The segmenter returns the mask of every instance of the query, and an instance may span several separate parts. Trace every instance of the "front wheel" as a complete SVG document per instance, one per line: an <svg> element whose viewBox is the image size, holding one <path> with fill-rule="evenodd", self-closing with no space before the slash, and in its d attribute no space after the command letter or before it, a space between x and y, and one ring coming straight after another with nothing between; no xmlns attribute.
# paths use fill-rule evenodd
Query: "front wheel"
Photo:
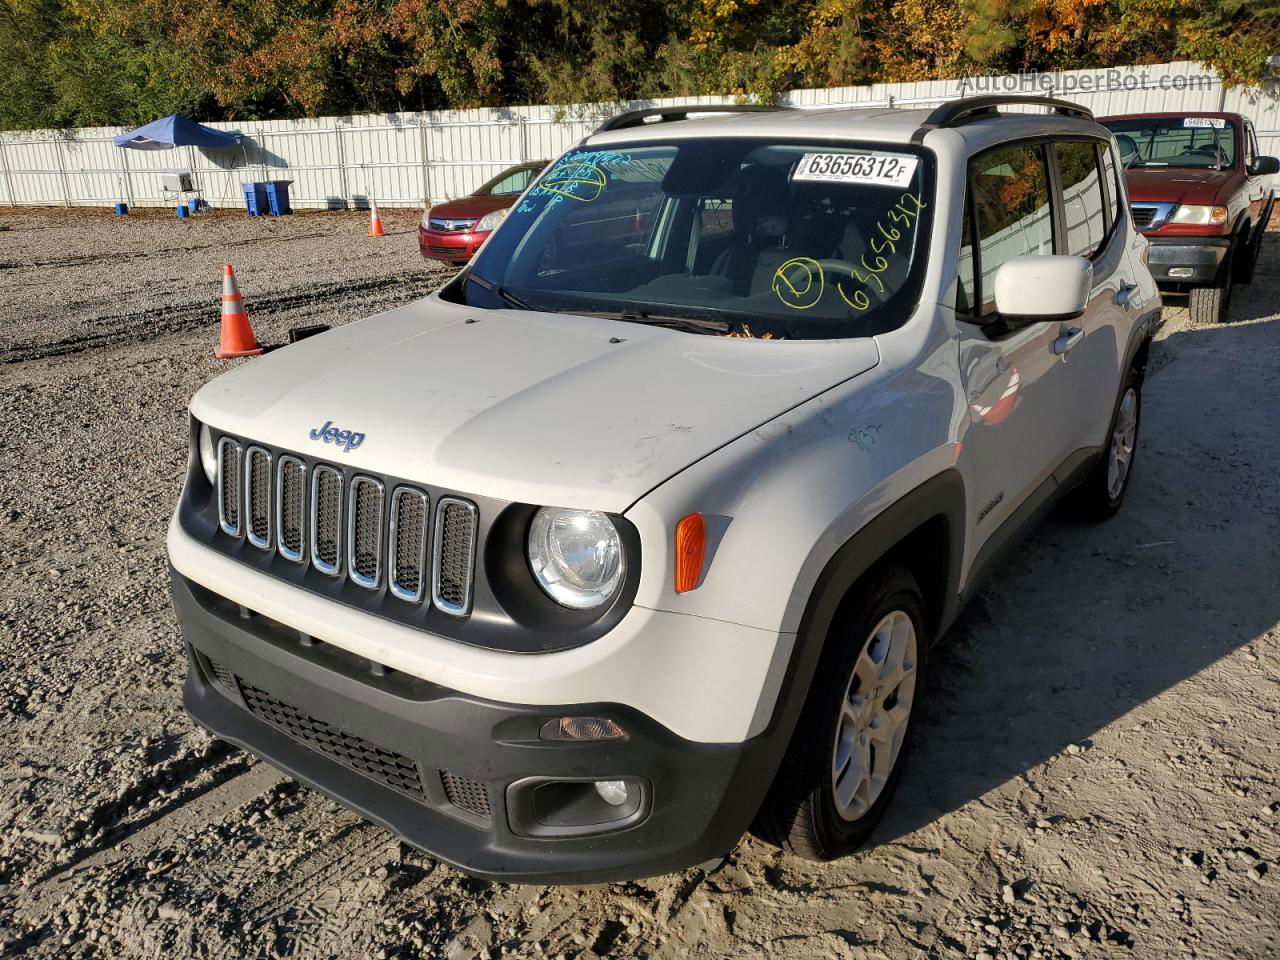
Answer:
<svg viewBox="0 0 1280 960"><path fill-rule="evenodd" d="M831 860L852 852L864 843L885 812L902 772L924 676L927 642L921 592L915 578L903 569L891 569L861 584L853 607L833 623L806 703L790 746L755 824L762 838L808 860Z"/></svg>
<svg viewBox="0 0 1280 960"><path fill-rule="evenodd" d="M1224 323L1228 321L1230 301L1236 279L1235 258L1234 245L1219 269L1217 278L1211 286L1199 286L1190 288L1188 304L1191 320L1198 324ZM1248 251L1244 249L1243 253L1247 255Z"/></svg>

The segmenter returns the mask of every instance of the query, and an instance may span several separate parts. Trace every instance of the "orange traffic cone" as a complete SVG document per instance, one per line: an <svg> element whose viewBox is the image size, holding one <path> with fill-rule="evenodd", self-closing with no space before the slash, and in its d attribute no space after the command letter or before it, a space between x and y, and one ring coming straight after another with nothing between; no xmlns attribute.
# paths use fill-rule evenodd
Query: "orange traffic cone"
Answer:
<svg viewBox="0 0 1280 960"><path fill-rule="evenodd" d="M376 201L370 198L370 208L371 212L370 223L368 234L369 237L380 237L384 236L384 232L382 222L376 205Z"/></svg>
<svg viewBox="0 0 1280 960"><path fill-rule="evenodd" d="M232 264L226 263L224 267L220 340L219 346L215 353L216 359L226 359L259 355L263 352L254 335L236 283Z"/></svg>

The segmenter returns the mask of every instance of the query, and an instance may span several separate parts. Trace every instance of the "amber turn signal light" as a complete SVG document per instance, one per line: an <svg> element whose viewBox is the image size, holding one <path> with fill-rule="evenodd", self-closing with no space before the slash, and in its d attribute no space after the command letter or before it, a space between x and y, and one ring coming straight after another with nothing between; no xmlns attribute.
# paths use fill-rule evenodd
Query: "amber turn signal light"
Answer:
<svg viewBox="0 0 1280 960"><path fill-rule="evenodd" d="M705 523L702 514L694 513L683 517L676 526L675 539L675 591L680 593L691 591L697 586L701 578L705 551Z"/></svg>

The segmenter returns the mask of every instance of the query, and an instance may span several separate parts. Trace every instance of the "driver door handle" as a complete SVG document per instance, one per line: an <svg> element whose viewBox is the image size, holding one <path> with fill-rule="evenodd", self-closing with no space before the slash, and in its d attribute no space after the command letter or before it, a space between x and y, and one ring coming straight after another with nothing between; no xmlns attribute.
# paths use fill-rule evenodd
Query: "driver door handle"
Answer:
<svg viewBox="0 0 1280 960"><path fill-rule="evenodd" d="M1052 351L1055 355L1064 356L1080 342L1084 334L1083 328L1076 326L1070 326L1053 341Z"/></svg>
<svg viewBox="0 0 1280 960"><path fill-rule="evenodd" d="M1138 289L1138 284L1123 284L1116 293L1114 297L1114 304L1129 307L1132 296Z"/></svg>

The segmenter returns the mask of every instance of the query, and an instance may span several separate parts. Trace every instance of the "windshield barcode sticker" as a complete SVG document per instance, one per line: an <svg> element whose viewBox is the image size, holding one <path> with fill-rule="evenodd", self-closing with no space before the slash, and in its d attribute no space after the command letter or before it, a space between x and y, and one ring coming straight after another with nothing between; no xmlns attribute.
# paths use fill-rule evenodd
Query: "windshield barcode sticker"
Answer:
<svg viewBox="0 0 1280 960"><path fill-rule="evenodd" d="M917 158L878 154L852 154L806 153L800 159L791 177L792 181L810 181L876 184L901 188L909 185L916 170L918 162Z"/></svg>
<svg viewBox="0 0 1280 960"><path fill-rule="evenodd" d="M1226 125L1226 120L1222 118L1196 117L1186 117L1183 122L1183 127L1196 128L1212 128L1223 129Z"/></svg>

